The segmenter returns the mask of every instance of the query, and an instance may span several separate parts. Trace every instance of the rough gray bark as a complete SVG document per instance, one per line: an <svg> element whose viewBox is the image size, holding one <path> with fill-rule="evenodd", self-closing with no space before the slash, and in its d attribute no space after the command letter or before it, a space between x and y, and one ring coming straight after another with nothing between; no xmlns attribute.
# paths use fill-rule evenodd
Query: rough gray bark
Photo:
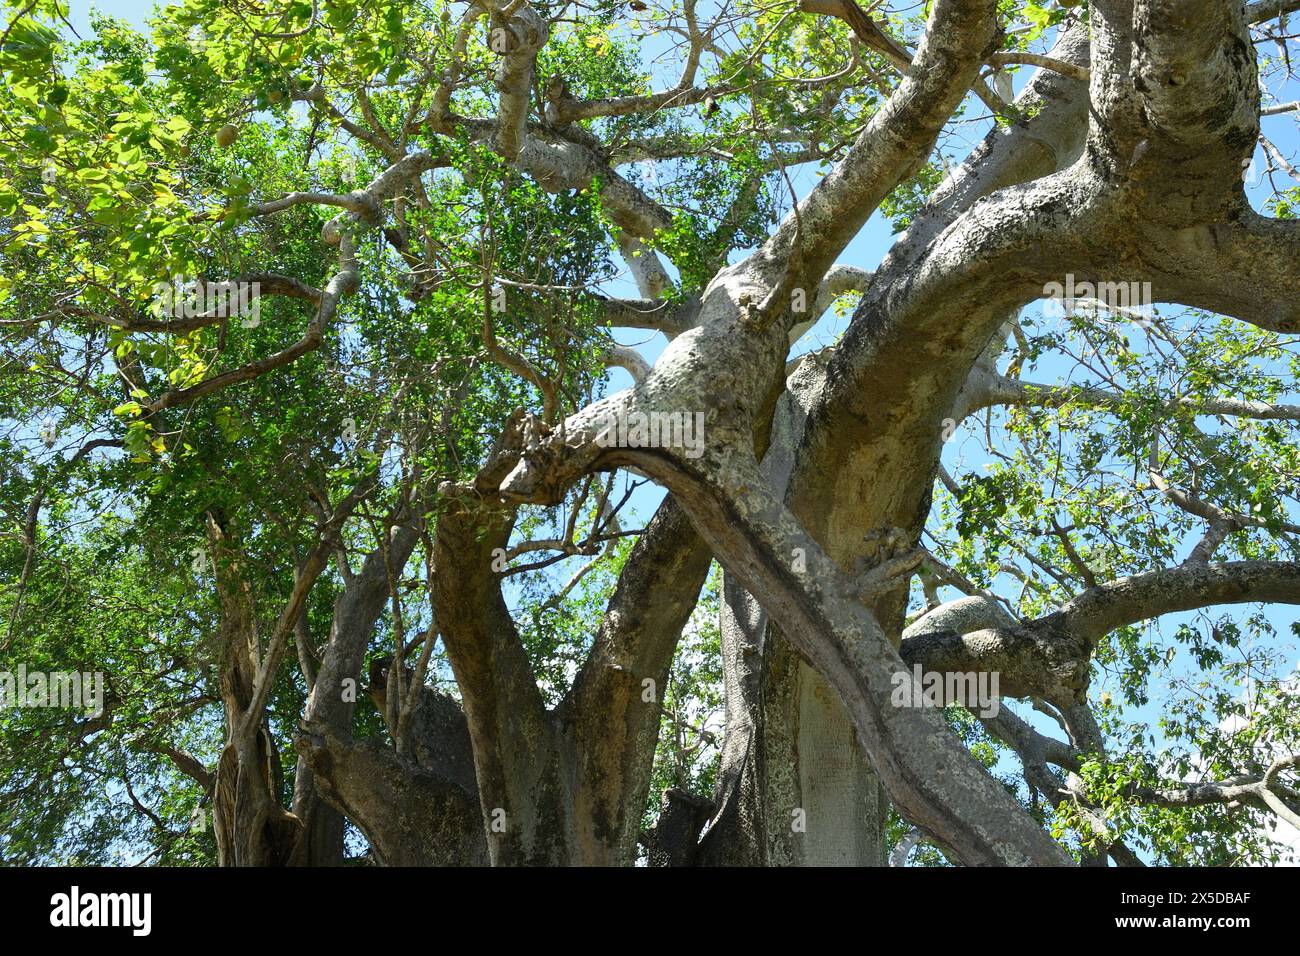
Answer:
<svg viewBox="0 0 1300 956"><path fill-rule="evenodd" d="M967 87L994 28L990 8L939 2L913 71L877 116L899 134L880 139L874 118L843 165L852 172L825 178L763 248L750 259L721 273L705 292L699 326L674 339L646 381L616 401L639 408L715 408L714 442L698 462L673 461L667 453L607 451L608 464L631 463L662 482L679 498L722 563L763 598L785 632L842 697L867 752L902 811L967 862L1062 863L1065 856L973 762L933 711L888 709L886 688L902 663L870 611L855 599L851 582L774 495L750 454L751 416L784 368L784 352L793 320L784 296L802 280L803 268L775 269L771 257L800 234L798 263L819 278L860 220L928 151L943 120ZM566 421L563 444L541 432L522 449L521 461L500 487L508 499L546 501L603 456L594 436L597 405ZM790 566L797 549L807 560L799 573ZM864 202L845 210L841 190ZM814 241L795 224L808 222Z"/></svg>
<svg viewBox="0 0 1300 956"><path fill-rule="evenodd" d="M390 748L376 741L352 741L328 731L299 738L299 752L313 770L323 795L366 834L378 861L385 866L436 865L446 866L483 865L489 861L475 793L449 782L442 774L406 763Z"/></svg>
<svg viewBox="0 0 1300 956"><path fill-rule="evenodd" d="M799 517L823 546L834 540L846 566L860 555L863 535L880 526L904 525L918 535L928 503L932 472L909 456L900 454L896 436L873 433L858 445L837 436L838 423L823 432L835 436L821 452L804 442L803 421L831 378L823 361L813 358L787 383L791 400L799 403L796 431L784 433L779 412L765 469L772 473L771 459L778 454L784 458L772 485L779 490L787 488L787 502L800 502ZM1086 101L1080 85L1045 70L1036 75L1017 103L1035 118L1009 130L994 130L899 243L867 290L876 294L906 277L912 260L906 255L988 191L1066 166L1082 146L1082 118ZM850 788L858 793L852 798L842 783L835 789L863 814L874 802L879 816L865 825L851 815L857 839L838 833L836 856L843 860L846 848L857 847L857 862L883 865L884 804L864 759ZM1051 56L1070 62L1087 62L1087 29L1075 26L1057 45ZM901 628L901 595L895 594L883 612ZM909 387L900 393L895 385L895 395L910 402L924 402L924 393ZM796 750L785 754L782 767L800 767ZM792 671L802 681L812 681L805 664ZM890 393L891 381L875 386L883 396ZM810 697L824 702L826 691L818 687ZM881 496L886 490L903 498L899 503ZM733 620L724 620L724 637L735 625ZM744 831L757 826L746 813ZM889 416L889 428L896 433L898 418ZM828 489L827 475L837 475L837 484ZM933 443L929 436L919 447L923 450ZM946 413L942 396L935 404ZM836 831L836 823L819 827ZM894 355L881 361L886 368ZM735 605L728 600L729 617ZM721 813L730 813L725 801Z"/></svg>
<svg viewBox="0 0 1300 956"><path fill-rule="evenodd" d="M647 850L648 864L652 867L675 867L696 865L699 857L698 837L701 829L713 813L714 807L711 801L697 795L677 789L668 789L663 795L660 811L654 827L646 836L644 842Z"/></svg>
<svg viewBox="0 0 1300 956"><path fill-rule="evenodd" d="M702 842L699 862L706 865L883 865L886 803L878 780L862 750L842 705L824 679L799 656L768 618L760 604L727 573L725 577L721 627L726 701L726 735L716 796L718 811ZM763 473L777 491L788 487L795 451L802 437L811 387L819 380L812 364L806 364L787 382L789 391L777 403ZM801 811L803 829L795 829L795 811Z"/></svg>
<svg viewBox="0 0 1300 956"><path fill-rule="evenodd" d="M514 517L511 510L482 506L479 496L467 490L438 518L435 562L460 573L438 576L435 600L437 617L462 699L489 859L494 865L583 864L628 864L633 862L659 724L659 689L664 688L673 651L701 588L710 557L673 501L668 499L631 552L587 661L562 703L547 711L492 567L493 551L507 543ZM646 680L657 690L647 697ZM407 796L422 799L412 787ZM380 817L368 825L384 826Z"/></svg>
<svg viewBox="0 0 1300 956"><path fill-rule="evenodd" d="M434 607L463 701L463 707L424 687L410 721L411 757L403 757L375 741L354 741L349 732L354 705L337 692L346 678L357 679L369 637L389 595L384 556L373 553L336 602L333 628L299 739L299 784L313 787L326 805L317 818L351 819L371 841L381 862L392 864L629 864L633 861L659 727L659 696L681 631L693 609L711 558L683 513L669 498L635 545L594 640L592 652L565 699L552 712L545 709L493 569L493 550L507 543L514 516L510 509L483 507L474 493L462 491L459 505L440 515L435 535L436 562L459 573L438 575ZM418 537L412 525L400 525L391 534L388 559L399 568L410 555ZM371 693L381 714L389 716L388 661L371 664Z"/></svg>

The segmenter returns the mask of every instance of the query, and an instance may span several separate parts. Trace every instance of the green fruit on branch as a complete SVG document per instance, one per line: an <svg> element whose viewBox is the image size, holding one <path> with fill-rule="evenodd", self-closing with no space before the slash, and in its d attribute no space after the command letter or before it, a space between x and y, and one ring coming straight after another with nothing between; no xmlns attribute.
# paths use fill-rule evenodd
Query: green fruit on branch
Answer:
<svg viewBox="0 0 1300 956"><path fill-rule="evenodd" d="M219 129L215 136L215 142L218 147L223 149L232 145L237 139L239 132L236 126L230 124L226 124Z"/></svg>

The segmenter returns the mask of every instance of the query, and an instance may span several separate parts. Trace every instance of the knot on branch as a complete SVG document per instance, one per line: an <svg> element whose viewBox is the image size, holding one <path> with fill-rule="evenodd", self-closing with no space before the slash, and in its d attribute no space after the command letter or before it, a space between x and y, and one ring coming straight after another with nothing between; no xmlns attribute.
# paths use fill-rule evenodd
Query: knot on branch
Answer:
<svg viewBox="0 0 1300 956"><path fill-rule="evenodd" d="M1247 134L1252 147L1256 133L1257 65L1240 5L1222 4L1207 5L1199 0L1146 0L1135 5L1133 27L1135 52L1133 85L1142 99L1147 120L1169 138L1190 145L1243 138Z"/></svg>
<svg viewBox="0 0 1300 956"><path fill-rule="evenodd" d="M549 26L530 6L522 5L510 13L509 9L493 12L488 23L488 48L500 57L531 57L539 51L549 37Z"/></svg>
<svg viewBox="0 0 1300 956"><path fill-rule="evenodd" d="M510 470L498 484L499 495L511 501L551 505L559 503L572 483L589 469L603 450L596 443L596 429L579 418L553 426L533 415L526 415L519 421L515 460Z"/></svg>

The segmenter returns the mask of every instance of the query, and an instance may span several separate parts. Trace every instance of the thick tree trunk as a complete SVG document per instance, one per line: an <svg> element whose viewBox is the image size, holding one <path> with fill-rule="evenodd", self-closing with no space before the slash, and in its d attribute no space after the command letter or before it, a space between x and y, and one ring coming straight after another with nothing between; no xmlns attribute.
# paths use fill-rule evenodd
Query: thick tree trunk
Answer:
<svg viewBox="0 0 1300 956"><path fill-rule="evenodd" d="M746 675L751 693L728 684L727 736L717 792L718 810L702 840L697 862L703 865L883 865L885 853L883 830L888 808L884 794L838 697L767 620L749 594L729 580L727 587L728 610L724 614L724 653L729 658L728 673L742 668L747 657L754 673ZM731 719L737 706L749 707L748 718ZM757 616L757 636L748 631ZM747 619L736 620L737 605Z"/></svg>
<svg viewBox="0 0 1300 956"><path fill-rule="evenodd" d="M662 692L676 643L695 605L711 559L682 510L668 500L632 549L587 661L564 700L553 710L545 709L493 569L495 549L507 543L513 522L510 512L482 508L470 500L440 516L436 535L437 566L459 571L438 576L436 613L465 707L425 689L410 728L411 740L401 756L372 742L353 742L346 732L322 720L308 721L299 745L303 765L331 805L354 821L377 848L376 856L385 863L432 861L508 865L627 865L634 862L658 733ZM388 719L385 670L372 668L371 690L380 711ZM421 820L441 834L442 850L427 836L405 850ZM325 711L325 690L333 681L323 666L312 699ZM380 810L387 802L395 807L390 821Z"/></svg>
<svg viewBox="0 0 1300 956"><path fill-rule="evenodd" d="M728 576L723 621L724 674L727 680L728 731L718 792L719 812L702 843L701 859L717 863L795 862L792 845L804 848L803 862L850 862L885 865L883 828L888 804L835 692L784 642L755 601ZM906 418L877 408L853 421L856 428L881 423L861 441L850 440L840 427L820 429L835 440L804 445L806 414L825 398L827 380L818 358L804 359L777 408L763 472L807 530L846 572L854 572L853 559L863 552L863 537L877 528L901 526L914 543L928 511L939 427L927 421L923 429L906 427ZM888 302L891 281L906 283L914 273L909 259L961 211L998 186L1066 166L1082 149L1084 96L1078 84L1043 71L1021 99L1027 109L1054 101L1042 119L1008 132L996 129L974 154L979 176L958 175L923 217L900 239L898 255L885 263L870 289L874 299ZM864 376L881 401L903 401L928 414L947 413L953 398L933 391L922 396L895 373L900 357L885 353L880 360L881 375ZM873 612L896 647L899 642L906 595L898 592L873 603ZM1052 53L1066 61L1087 62L1087 30L1075 28ZM789 808L806 801L808 833L802 841L790 833ZM831 766L815 771L810 761L829 751ZM831 859L807 854L828 843ZM771 808L788 807L785 820ZM899 346L911 350L911 333Z"/></svg>
<svg viewBox="0 0 1300 956"><path fill-rule="evenodd" d="M879 781L861 747L845 709L831 687L789 644L751 595L726 574L721 619L726 705L726 737L717 793L718 813L701 844L700 862L715 865L885 865L884 826L888 807ZM788 486L805 419L802 405L810 375L796 375L776 409L763 471L776 491Z"/></svg>
<svg viewBox="0 0 1300 956"><path fill-rule="evenodd" d="M487 849L476 792L449 782L445 777L400 758L392 749L377 741L355 741L330 734L312 734L299 740L299 751L316 773L321 791L331 804L356 824L368 840L378 863L388 866L479 866L488 863Z"/></svg>

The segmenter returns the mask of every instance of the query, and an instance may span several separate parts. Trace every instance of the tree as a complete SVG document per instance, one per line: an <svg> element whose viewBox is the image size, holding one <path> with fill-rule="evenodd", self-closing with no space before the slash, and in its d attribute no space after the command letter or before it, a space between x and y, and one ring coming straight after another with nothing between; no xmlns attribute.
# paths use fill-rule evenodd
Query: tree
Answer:
<svg viewBox="0 0 1300 956"><path fill-rule="evenodd" d="M168 862L328 866L360 855L384 864L760 864L927 862L1048 865L1274 859L1276 821L1300 825L1300 725L1274 610L1208 616L1218 605L1300 604L1292 339L1298 331L1296 185L1283 147L1261 137L1261 114L1287 119L1292 2L937 0L907 14L839 2L615 4L188 1L155 14L148 37L105 17L85 39L61 30L58 0L7 4L0 167L0 335L4 350L5 659L107 674L102 714L14 708L2 718L0 845L11 860L110 859L127 847ZM874 271L840 260L877 211L898 235ZM837 342L809 352L800 341L821 316L858 299ZM1242 176L1262 139L1272 190L1257 211ZM668 344L652 363L624 330L662 332ZM997 462L969 475L954 437ZM1043 298L1063 306L1055 324L1034 315Z"/></svg>

